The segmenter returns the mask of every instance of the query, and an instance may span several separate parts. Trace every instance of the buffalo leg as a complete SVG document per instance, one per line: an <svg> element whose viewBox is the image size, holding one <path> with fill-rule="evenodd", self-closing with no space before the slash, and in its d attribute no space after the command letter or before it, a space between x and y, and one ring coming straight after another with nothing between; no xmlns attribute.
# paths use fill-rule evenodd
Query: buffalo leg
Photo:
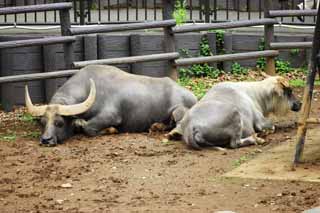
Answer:
<svg viewBox="0 0 320 213"><path fill-rule="evenodd" d="M118 132L115 130L110 130L111 127L114 127L119 125L121 121L121 119L117 119L115 116L109 117L102 116L98 116L86 121L82 120L78 121L78 124L80 124L83 131L86 135L91 136L101 135L105 134L109 132L113 132L111 133Z"/></svg>
<svg viewBox="0 0 320 213"><path fill-rule="evenodd" d="M252 135L246 138L240 139L240 143L238 145L239 147L243 147L253 145L261 144L265 143L265 140L261 138L257 137L257 135L255 134Z"/></svg>

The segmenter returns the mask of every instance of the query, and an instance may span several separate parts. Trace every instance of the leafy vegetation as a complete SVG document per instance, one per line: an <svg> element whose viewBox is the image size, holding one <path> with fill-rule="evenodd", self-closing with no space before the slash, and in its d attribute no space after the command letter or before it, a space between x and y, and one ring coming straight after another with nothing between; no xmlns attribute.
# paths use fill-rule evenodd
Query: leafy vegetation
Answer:
<svg viewBox="0 0 320 213"><path fill-rule="evenodd" d="M178 25L181 25L185 23L187 19L186 2L185 0L177 0L175 4L175 9L173 13L173 16L176 21L177 26Z"/></svg>
<svg viewBox="0 0 320 213"><path fill-rule="evenodd" d="M0 135L0 140L3 141L11 141L11 142L16 140L17 135L16 134L15 132L11 132L6 134Z"/></svg>
<svg viewBox="0 0 320 213"><path fill-rule="evenodd" d="M206 63L202 64L196 64L191 66L187 68L180 68L179 70L179 74L180 78L199 77L204 77L208 76L212 78L216 78L222 74L222 71ZM209 56L213 55L207 38L203 37L200 43L200 51L199 56ZM183 57L192 57L188 50L184 49L180 49L180 52Z"/></svg>
<svg viewBox="0 0 320 213"><path fill-rule="evenodd" d="M35 117L34 118L31 114L27 113L25 113L21 115L20 120L24 122L31 123L35 123L36 120Z"/></svg>
<svg viewBox="0 0 320 213"><path fill-rule="evenodd" d="M231 74L238 75L247 75L249 70L247 70L249 69L242 66L238 63L233 63L232 66L231 70Z"/></svg>

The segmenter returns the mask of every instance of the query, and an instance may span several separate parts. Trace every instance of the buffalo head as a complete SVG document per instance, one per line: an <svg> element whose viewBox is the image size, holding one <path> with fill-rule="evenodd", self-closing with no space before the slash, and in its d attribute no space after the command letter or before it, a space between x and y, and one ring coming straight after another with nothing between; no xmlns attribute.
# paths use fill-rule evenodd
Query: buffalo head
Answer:
<svg viewBox="0 0 320 213"><path fill-rule="evenodd" d="M34 106L29 95L27 84L25 90L25 100L26 106L28 111L31 115L41 117L42 133L40 140L40 144L51 146L55 145L62 142L68 138L72 136L74 127L73 126L73 120L72 116L78 115L83 113L90 109L90 107L94 104L96 96L96 89L94 81L90 78L90 92L87 98L84 102L72 105L51 104L47 105L38 106Z"/></svg>

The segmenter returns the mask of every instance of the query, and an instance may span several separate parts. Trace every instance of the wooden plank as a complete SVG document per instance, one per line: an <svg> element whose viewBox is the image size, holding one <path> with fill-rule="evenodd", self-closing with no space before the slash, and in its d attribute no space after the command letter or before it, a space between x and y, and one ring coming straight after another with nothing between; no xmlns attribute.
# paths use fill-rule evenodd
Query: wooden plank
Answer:
<svg viewBox="0 0 320 213"><path fill-rule="evenodd" d="M268 50L266 51L258 51L242 53L232 54L218 55L214 56L202 57L192 58L178 59L175 61L177 66L186 66L194 64L198 64L212 62L226 61L243 60L255 58L264 57L273 57L278 56L279 52L275 50Z"/></svg>
<svg viewBox="0 0 320 213"><path fill-rule="evenodd" d="M269 13L269 17L287 17L304 16L313 16L317 15L317 10L315 9L307 9L303 10L270 10Z"/></svg>
<svg viewBox="0 0 320 213"><path fill-rule="evenodd" d="M80 70L76 70L74 69L72 70L54 71L53 72L43 73L28 74L11 76L0 77L0 84L9 83L20 82L33 81L43 79L50 79L71 76Z"/></svg>
<svg viewBox="0 0 320 213"><path fill-rule="evenodd" d="M179 53L175 52L171 53L167 53L157 54L138 56L135 56L118 58L104 59L96 60L84 61L78 62L74 62L73 64L75 68L79 68L84 67L89 65L98 64L106 64L110 65L121 64L131 63L146 62L156 61L171 60L179 58Z"/></svg>
<svg viewBox="0 0 320 213"><path fill-rule="evenodd" d="M260 25L271 24L276 24L279 22L275 19L269 18L263 18L265 19L260 19L244 20L228 22L217 23L199 24L194 24L179 26L174 27L173 30L174 33L181 33L199 31L215 30L220 29L226 29L244 27Z"/></svg>
<svg viewBox="0 0 320 213"><path fill-rule="evenodd" d="M23 13L36 12L44 11L63 10L68 10L72 8L72 4L71 2L67 2L65 3L60 3L44 4L32 5L26 6L10 7L0 8L0 15L13 14Z"/></svg>
<svg viewBox="0 0 320 213"><path fill-rule="evenodd" d="M93 60L98 59L98 44L97 35L87 35L83 37L84 41L84 51L83 49L84 60Z"/></svg>
<svg viewBox="0 0 320 213"><path fill-rule="evenodd" d="M304 49L311 48L312 46L312 42L274 42L270 43L271 50L272 49L277 49L275 50L282 49L292 49L299 48Z"/></svg>
<svg viewBox="0 0 320 213"><path fill-rule="evenodd" d="M70 29L71 34L74 35L82 34L101 33L115 32L124 31L137 30L144 29L159 28L173 26L176 24L175 20L165 20L163 21L156 21L140 23L126 24L121 24L109 26L100 26L92 27L78 28L74 28Z"/></svg>
<svg viewBox="0 0 320 213"><path fill-rule="evenodd" d="M229 32L227 32L226 34L225 32L223 39L224 39L223 43L224 41L224 46L225 54L232 54L233 48L233 34ZM223 71L227 72L231 72L232 70L232 62L230 61L224 61L223 64Z"/></svg>
<svg viewBox="0 0 320 213"><path fill-rule="evenodd" d="M115 35L111 34L99 34L97 35L98 43L98 58L96 59L106 59L115 58L128 57L131 55L130 52L131 47L130 46L130 35L126 34L119 34ZM128 64L119 64L115 66L125 71L128 72L131 72L131 66Z"/></svg>
<svg viewBox="0 0 320 213"><path fill-rule="evenodd" d="M36 39L18 40L14 41L0 42L0 49L5 49L21 47L25 47L41 45L45 45L63 43L68 43L73 42L77 39L73 36L59 36L57 37L49 37Z"/></svg>

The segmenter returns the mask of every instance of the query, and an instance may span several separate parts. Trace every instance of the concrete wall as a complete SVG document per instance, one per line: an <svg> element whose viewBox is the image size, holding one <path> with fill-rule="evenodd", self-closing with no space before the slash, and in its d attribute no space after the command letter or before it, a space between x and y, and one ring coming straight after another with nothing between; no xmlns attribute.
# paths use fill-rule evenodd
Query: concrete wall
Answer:
<svg viewBox="0 0 320 213"><path fill-rule="evenodd" d="M78 61L94 59L99 59L150 54L160 53L164 52L164 43L162 33L136 33L132 34L121 34L117 35L113 34L107 34L78 36L75 45L75 60ZM46 45L48 46L37 47L19 48L0 51L0 74L1 76L31 73L48 72L56 70L60 70L64 68L63 50L62 45ZM176 47L177 51L187 50L190 56L195 56L199 55L199 45L203 36L207 36L213 52L216 53L216 43L215 33L208 33L208 35L198 33L176 34ZM231 53L257 51L262 37L261 35L251 34L235 34L228 34L228 42L224 46L229 48ZM61 79L47 80L28 82L32 99L35 103L48 102L53 94L59 86L65 82L66 78ZM13 105L24 105L24 87L25 83L1 84L0 93L0 100L3 107L7 110L11 110ZM131 65L125 64L117 66L127 72L158 77L167 76L168 71L166 62L151 62L147 63L139 63ZM297 67L305 65L310 55L310 51L300 50L298 54L291 51L282 51L280 55L281 59L290 61L292 65ZM312 37L298 36L276 36L275 41L309 41ZM36 36L0 36L0 41L4 41L38 37ZM255 59L251 60L239 61L240 64L247 67L255 67L256 63ZM230 70L231 64L230 62L224 65L226 71Z"/></svg>

